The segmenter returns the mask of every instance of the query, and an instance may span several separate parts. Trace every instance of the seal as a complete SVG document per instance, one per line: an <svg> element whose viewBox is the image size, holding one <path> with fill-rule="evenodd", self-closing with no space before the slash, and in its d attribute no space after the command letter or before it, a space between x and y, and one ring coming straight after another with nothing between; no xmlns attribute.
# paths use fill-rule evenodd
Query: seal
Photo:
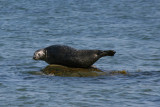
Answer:
<svg viewBox="0 0 160 107"><path fill-rule="evenodd" d="M115 53L117 53L113 50L78 50L74 48L68 46L62 45L54 45L35 51L33 58L35 60L42 60L48 63L49 64L54 64L66 66L70 67L81 68L88 68L92 65L100 58L106 56L114 56Z"/></svg>

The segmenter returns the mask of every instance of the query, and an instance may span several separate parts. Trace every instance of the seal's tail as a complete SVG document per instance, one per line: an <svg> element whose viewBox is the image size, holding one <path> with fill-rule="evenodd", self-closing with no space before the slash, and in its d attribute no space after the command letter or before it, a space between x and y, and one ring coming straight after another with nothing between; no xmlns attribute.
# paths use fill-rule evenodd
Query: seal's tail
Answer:
<svg viewBox="0 0 160 107"><path fill-rule="evenodd" d="M101 54L99 55L104 56L115 56L113 55L117 52L113 50L107 50L105 51L101 51Z"/></svg>

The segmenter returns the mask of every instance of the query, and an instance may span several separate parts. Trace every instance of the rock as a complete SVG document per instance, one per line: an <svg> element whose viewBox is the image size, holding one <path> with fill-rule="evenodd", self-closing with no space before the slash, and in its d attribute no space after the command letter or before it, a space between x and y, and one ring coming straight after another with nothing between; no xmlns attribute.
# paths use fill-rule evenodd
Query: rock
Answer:
<svg viewBox="0 0 160 107"><path fill-rule="evenodd" d="M127 72L125 71L111 71L105 72L95 67L85 68L73 68L60 65L56 65L52 64L53 65L49 65L47 66L43 69L42 70L44 74L49 75L59 76L66 77L93 77L105 75L109 75L122 74L127 74Z"/></svg>
<svg viewBox="0 0 160 107"><path fill-rule="evenodd" d="M93 67L89 68L73 68L60 65L49 65L42 70L44 74L51 75L59 76L68 77L87 77L91 76L92 77L96 76L105 75L105 72L102 71L98 69Z"/></svg>

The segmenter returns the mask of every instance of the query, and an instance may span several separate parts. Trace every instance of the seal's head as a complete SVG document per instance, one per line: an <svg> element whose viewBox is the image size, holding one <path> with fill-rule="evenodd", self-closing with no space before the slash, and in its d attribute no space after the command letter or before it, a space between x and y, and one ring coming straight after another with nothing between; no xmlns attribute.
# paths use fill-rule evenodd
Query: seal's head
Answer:
<svg viewBox="0 0 160 107"><path fill-rule="evenodd" d="M45 50L43 49L39 49L41 50L37 50L34 54L33 59L36 60L44 60L45 56Z"/></svg>

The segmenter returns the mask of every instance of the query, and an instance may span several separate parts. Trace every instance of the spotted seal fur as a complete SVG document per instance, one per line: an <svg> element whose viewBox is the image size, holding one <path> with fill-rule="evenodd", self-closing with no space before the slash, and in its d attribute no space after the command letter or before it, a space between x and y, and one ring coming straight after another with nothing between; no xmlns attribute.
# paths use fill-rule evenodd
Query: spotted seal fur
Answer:
<svg viewBox="0 0 160 107"><path fill-rule="evenodd" d="M48 63L49 64L56 64L70 67L83 68L88 68L92 65L100 58L106 56L114 56L115 53L117 53L113 50L78 50L74 48L68 46L62 45L54 45L41 49L37 50L34 54L33 59L36 60L42 60Z"/></svg>

